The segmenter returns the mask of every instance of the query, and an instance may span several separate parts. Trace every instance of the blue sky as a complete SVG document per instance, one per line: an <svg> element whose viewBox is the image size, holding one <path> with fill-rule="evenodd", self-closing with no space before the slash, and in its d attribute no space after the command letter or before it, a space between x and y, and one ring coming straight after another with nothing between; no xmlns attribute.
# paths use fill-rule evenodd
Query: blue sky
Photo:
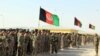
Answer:
<svg viewBox="0 0 100 56"><path fill-rule="evenodd" d="M33 27L38 27L39 17L39 12L40 6L46 10L54 14L57 14L59 16L60 20L60 28L73 28L89 32L95 32L100 33L99 27L100 28L99 24L100 18L100 10L99 12L100 6L99 7L100 3L100 0L0 0L0 25L1 29L3 27L7 28L14 27L24 27L22 28L27 27L25 28L30 27L28 28ZM81 28L74 26L74 17L76 17L82 22L83 26L82 28ZM90 23L96 26L96 30L92 30L88 28L88 24ZM51 25L46 24L42 22L40 22L40 25L43 25L40 27L47 27L45 26L51 27L51 26ZM56 26L52 26L53 28L54 27Z"/></svg>

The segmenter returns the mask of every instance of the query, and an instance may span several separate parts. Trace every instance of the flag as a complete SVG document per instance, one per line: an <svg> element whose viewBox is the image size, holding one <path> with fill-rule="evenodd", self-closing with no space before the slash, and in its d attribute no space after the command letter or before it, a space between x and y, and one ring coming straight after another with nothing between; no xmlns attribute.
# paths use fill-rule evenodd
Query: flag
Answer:
<svg viewBox="0 0 100 56"><path fill-rule="evenodd" d="M74 21L74 25L81 27L82 27L82 24L75 16Z"/></svg>
<svg viewBox="0 0 100 56"><path fill-rule="evenodd" d="M46 22L49 24L53 24L52 14L51 13L46 11Z"/></svg>
<svg viewBox="0 0 100 56"><path fill-rule="evenodd" d="M42 21L46 22L46 13L44 9L40 8L40 18L38 18Z"/></svg>
<svg viewBox="0 0 100 56"><path fill-rule="evenodd" d="M58 16L51 13L47 11L42 8L40 8L40 15L39 20L40 20L49 24L56 25L54 26L59 26L59 17Z"/></svg>
<svg viewBox="0 0 100 56"><path fill-rule="evenodd" d="M58 26L59 26L59 17L56 15L51 16L53 17L53 25Z"/></svg>
<svg viewBox="0 0 100 56"><path fill-rule="evenodd" d="M91 29L95 29L95 26L91 24L89 24L89 28Z"/></svg>

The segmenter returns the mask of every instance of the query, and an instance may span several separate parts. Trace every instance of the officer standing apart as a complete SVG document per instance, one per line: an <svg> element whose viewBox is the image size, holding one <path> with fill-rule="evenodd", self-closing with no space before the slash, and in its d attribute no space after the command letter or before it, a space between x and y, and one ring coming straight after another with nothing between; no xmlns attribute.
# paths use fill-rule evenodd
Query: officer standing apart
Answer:
<svg viewBox="0 0 100 56"><path fill-rule="evenodd" d="M95 34L95 38L94 41L95 45L95 49L96 55L98 55L99 43L99 38L97 34Z"/></svg>

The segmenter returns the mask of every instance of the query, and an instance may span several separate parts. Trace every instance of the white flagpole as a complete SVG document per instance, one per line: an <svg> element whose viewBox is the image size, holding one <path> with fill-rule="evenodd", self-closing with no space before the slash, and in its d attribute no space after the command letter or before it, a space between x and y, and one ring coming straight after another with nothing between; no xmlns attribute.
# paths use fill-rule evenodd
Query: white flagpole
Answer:
<svg viewBox="0 0 100 56"><path fill-rule="evenodd" d="M38 29L40 29L40 19L38 22Z"/></svg>

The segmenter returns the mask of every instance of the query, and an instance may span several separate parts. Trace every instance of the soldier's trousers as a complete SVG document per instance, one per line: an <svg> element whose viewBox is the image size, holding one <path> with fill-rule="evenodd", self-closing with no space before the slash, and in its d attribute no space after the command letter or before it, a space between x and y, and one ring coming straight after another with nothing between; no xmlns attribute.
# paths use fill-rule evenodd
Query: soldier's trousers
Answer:
<svg viewBox="0 0 100 56"><path fill-rule="evenodd" d="M13 48L9 48L9 46L6 51L6 53L7 51L6 56L13 56Z"/></svg>
<svg viewBox="0 0 100 56"><path fill-rule="evenodd" d="M24 47L19 47L18 50L18 56L26 56L26 48Z"/></svg>
<svg viewBox="0 0 100 56"><path fill-rule="evenodd" d="M0 56L3 56L3 50L1 46L0 47Z"/></svg>
<svg viewBox="0 0 100 56"><path fill-rule="evenodd" d="M0 46L0 56L6 56L6 49L2 46Z"/></svg>
<svg viewBox="0 0 100 56"><path fill-rule="evenodd" d="M98 55L98 48L99 50L98 46L95 46L96 55L97 53Z"/></svg>
<svg viewBox="0 0 100 56"><path fill-rule="evenodd" d="M13 56L16 56L17 52L17 46L16 44L13 48Z"/></svg>
<svg viewBox="0 0 100 56"><path fill-rule="evenodd" d="M57 53L58 52L57 47L57 45L52 45L52 53L55 53L53 52Z"/></svg>
<svg viewBox="0 0 100 56"><path fill-rule="evenodd" d="M37 56L38 50L37 51L38 48L37 47L33 47L32 54L32 56Z"/></svg>
<svg viewBox="0 0 100 56"><path fill-rule="evenodd" d="M22 56L23 55L21 47L18 47L18 56Z"/></svg>

